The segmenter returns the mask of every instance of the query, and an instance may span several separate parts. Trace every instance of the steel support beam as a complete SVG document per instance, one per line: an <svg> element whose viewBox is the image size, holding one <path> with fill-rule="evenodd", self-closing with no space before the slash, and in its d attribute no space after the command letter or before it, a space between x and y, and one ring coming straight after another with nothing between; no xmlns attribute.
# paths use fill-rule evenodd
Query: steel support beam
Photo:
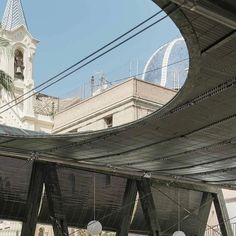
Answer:
<svg viewBox="0 0 236 236"><path fill-rule="evenodd" d="M227 43L236 38L236 30L231 31L229 34L228 34L218 40L217 41L206 48L201 52L202 54L203 55L207 55L205 54L210 53L215 50L216 50L220 47Z"/></svg>
<svg viewBox="0 0 236 236"><path fill-rule="evenodd" d="M66 221L66 217L63 211L63 203L61 193L61 191L58 178L56 166L55 164L45 164L45 189L47 197L48 205L50 216L52 222L54 233L55 236L69 236L67 223Z"/></svg>
<svg viewBox="0 0 236 236"><path fill-rule="evenodd" d="M137 191L136 182L137 181L128 179L127 182L125 191L123 199L122 208L121 213L120 211L121 217L121 222L117 231L116 236L128 236L131 221L134 210L136 197L137 197Z"/></svg>
<svg viewBox="0 0 236 236"><path fill-rule="evenodd" d="M38 162L34 162L33 164L30 183L28 193L26 209L26 220L23 222L21 234L23 236L34 236L39 212L41 199L42 195L44 178L44 166L43 164Z"/></svg>
<svg viewBox="0 0 236 236"><path fill-rule="evenodd" d="M233 236L232 228L231 227L229 218L225 202L222 191L221 190L216 194L212 194L215 208L219 224L221 230L222 236Z"/></svg>
<svg viewBox="0 0 236 236"><path fill-rule="evenodd" d="M157 216L156 211L156 209L154 201L152 194L150 180L148 179L145 179L141 180L137 180L136 182L140 200L145 218L146 222L149 227L151 236L159 236L161 235L161 231Z"/></svg>
<svg viewBox="0 0 236 236"><path fill-rule="evenodd" d="M52 156L43 155L38 157L38 161L55 163L62 166L75 169L89 171L108 175L115 176L132 179L141 180L144 174L139 171L134 171L126 170L116 169L115 172L113 168L105 166L100 166L93 163L92 164L84 163L78 163L78 161L66 160L63 158L59 158L56 156L50 157ZM188 178L180 177L176 179L176 178L170 175L169 176L165 176L157 174L152 174L152 178L153 182L159 183L163 185L174 186L182 188L204 192L208 192L217 193L219 188L222 188L223 184L211 184L205 183L201 181L194 181ZM12 151L12 148L0 147L0 151L2 155L7 155L7 157L12 158L27 160L29 155L19 153L19 151ZM236 190L236 187L232 186L227 186L227 189Z"/></svg>
<svg viewBox="0 0 236 236"><path fill-rule="evenodd" d="M181 5L181 7L197 13L207 18L233 29L236 29L236 17L232 8L231 11L230 11L217 4L216 1L202 0L170 0L173 2L179 5Z"/></svg>
<svg viewBox="0 0 236 236"><path fill-rule="evenodd" d="M159 178L161 179L152 179L152 186L156 187L157 188L161 185L167 186L169 187L180 188L188 190L203 192L210 193L217 193L219 189L220 188L212 185L205 185L200 183L194 182L196 183L190 183L186 181L173 180L169 179L169 180L170 181Z"/></svg>
<svg viewBox="0 0 236 236"><path fill-rule="evenodd" d="M200 203L200 208L198 216L199 225L198 232L197 236L203 236L205 235L206 225L207 227L207 222L209 217L210 211L212 205L213 199L212 195L209 193L204 192L202 196L201 205Z"/></svg>

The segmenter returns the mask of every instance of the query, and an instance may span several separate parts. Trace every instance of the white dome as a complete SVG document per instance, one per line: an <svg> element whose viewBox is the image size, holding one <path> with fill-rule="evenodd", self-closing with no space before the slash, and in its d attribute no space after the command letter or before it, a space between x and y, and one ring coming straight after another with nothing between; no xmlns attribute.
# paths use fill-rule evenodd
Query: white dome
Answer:
<svg viewBox="0 0 236 236"><path fill-rule="evenodd" d="M181 37L170 42L157 49L155 53L151 57L148 61L144 69L143 76L143 80L160 85L161 86L166 87L172 89L179 89L184 83L187 77L189 62L188 50L185 43L184 39Z"/></svg>

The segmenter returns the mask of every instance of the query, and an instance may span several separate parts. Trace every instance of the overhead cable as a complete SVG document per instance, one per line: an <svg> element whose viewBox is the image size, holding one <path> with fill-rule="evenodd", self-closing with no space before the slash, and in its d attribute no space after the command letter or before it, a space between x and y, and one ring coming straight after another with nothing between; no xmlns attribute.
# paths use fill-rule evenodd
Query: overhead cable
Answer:
<svg viewBox="0 0 236 236"><path fill-rule="evenodd" d="M90 54L77 62L71 66L42 83L30 90L18 97L18 98L14 99L8 103L7 103L0 107L0 109L6 107L14 102L16 102L15 104L9 107L1 112L2 113L17 105L22 102L31 97L39 93L49 87L65 78L74 73L85 66L116 48L126 42L133 38L147 29L151 27L158 22L155 23L145 28L133 36L130 37L123 42L116 46L99 56L71 72L59 79L54 82L53 83L52 81L74 68L80 64L113 44L123 38L127 35L134 31L164 11L170 4L169 2L165 7L150 17L140 23L134 27L105 45ZM36 92L34 91L40 88L45 85L47 87L43 88ZM28 95L29 93L30 95L25 98L25 95ZM47 85L50 81L51 83L49 85ZM17 100L21 100L20 102ZM165 18L167 17L166 15Z"/></svg>

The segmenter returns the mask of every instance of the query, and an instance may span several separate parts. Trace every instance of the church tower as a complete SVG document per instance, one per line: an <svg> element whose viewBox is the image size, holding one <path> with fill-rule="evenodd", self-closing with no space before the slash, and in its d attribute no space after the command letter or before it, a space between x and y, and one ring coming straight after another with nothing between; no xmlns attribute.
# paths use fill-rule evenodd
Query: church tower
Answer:
<svg viewBox="0 0 236 236"><path fill-rule="evenodd" d="M33 38L29 31L23 9L21 0L7 0L6 6L2 20L0 32L0 69L4 71L13 78L15 88L13 96L5 91L1 90L1 106L18 97L17 103L22 100L22 94L28 93L25 98L31 94L29 92L34 88L33 73L33 61L36 49L36 46L39 41ZM35 116L33 108L33 98L29 98L5 112L1 114L2 123L8 125L23 128L34 130ZM4 111L9 106L3 108ZM15 103L11 103L12 106Z"/></svg>

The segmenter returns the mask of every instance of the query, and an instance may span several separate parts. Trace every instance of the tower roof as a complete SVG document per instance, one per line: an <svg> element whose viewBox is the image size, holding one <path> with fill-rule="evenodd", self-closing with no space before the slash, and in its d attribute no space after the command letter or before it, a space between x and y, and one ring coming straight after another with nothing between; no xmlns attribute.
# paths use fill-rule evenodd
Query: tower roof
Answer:
<svg viewBox="0 0 236 236"><path fill-rule="evenodd" d="M27 28L27 25L26 20L24 14L23 8L22 7L21 0L8 0L6 6L3 17L2 22L2 28L9 31L12 31L23 25Z"/></svg>

